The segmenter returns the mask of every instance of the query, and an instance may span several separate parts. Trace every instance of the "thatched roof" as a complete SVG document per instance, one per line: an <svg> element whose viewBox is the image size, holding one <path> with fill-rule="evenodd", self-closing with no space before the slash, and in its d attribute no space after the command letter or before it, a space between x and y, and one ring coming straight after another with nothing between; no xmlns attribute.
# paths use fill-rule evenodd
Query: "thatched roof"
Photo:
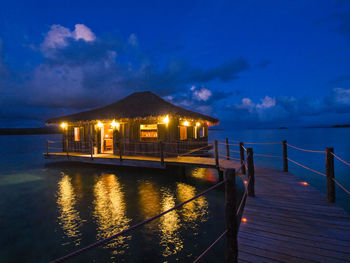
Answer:
<svg viewBox="0 0 350 263"><path fill-rule="evenodd" d="M192 111L179 107L168 102L151 92L148 91L144 92L136 92L128 96L123 99L109 105L96 109L60 117L50 119L45 122L48 124L53 124L63 122L90 121L97 120L131 118L141 118L153 116L159 116L168 114L172 114L195 119L202 119L211 122L215 124L218 123L218 119Z"/></svg>

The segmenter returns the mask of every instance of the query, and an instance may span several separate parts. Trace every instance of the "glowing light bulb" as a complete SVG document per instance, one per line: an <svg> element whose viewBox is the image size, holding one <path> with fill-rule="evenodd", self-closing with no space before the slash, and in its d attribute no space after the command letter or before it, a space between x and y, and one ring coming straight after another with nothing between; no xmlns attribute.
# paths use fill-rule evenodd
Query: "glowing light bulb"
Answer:
<svg viewBox="0 0 350 263"><path fill-rule="evenodd" d="M184 126L189 126L189 122L187 120L184 122Z"/></svg>
<svg viewBox="0 0 350 263"><path fill-rule="evenodd" d="M100 129L101 128L103 127L103 124L99 121L97 125Z"/></svg>
<svg viewBox="0 0 350 263"><path fill-rule="evenodd" d="M64 122L60 124L60 127L64 129L65 128L67 127L67 123Z"/></svg>
<svg viewBox="0 0 350 263"><path fill-rule="evenodd" d="M247 218L242 218L242 222L246 223L247 222Z"/></svg>
<svg viewBox="0 0 350 263"><path fill-rule="evenodd" d="M196 126L199 127L200 125L199 121L198 123L197 121Z"/></svg>
<svg viewBox="0 0 350 263"><path fill-rule="evenodd" d="M302 182L303 185L307 186L309 184L306 182Z"/></svg>
<svg viewBox="0 0 350 263"><path fill-rule="evenodd" d="M163 120L163 123L168 124L169 122L169 117L167 114L166 116Z"/></svg>
<svg viewBox="0 0 350 263"><path fill-rule="evenodd" d="M112 128L119 128L120 126L120 124L116 122L115 121L114 119L113 122L111 124Z"/></svg>

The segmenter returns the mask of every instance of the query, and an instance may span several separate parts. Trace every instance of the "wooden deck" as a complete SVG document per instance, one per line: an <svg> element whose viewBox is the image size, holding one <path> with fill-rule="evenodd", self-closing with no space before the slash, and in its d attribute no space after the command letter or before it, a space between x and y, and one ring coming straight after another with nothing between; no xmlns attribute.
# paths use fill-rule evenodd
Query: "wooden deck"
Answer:
<svg viewBox="0 0 350 263"><path fill-rule="evenodd" d="M160 159L159 157L141 156L123 156L123 161L120 161L119 156L111 154L99 154L91 158L91 155L87 154L75 153L69 153L68 159L66 153L56 153L44 154L45 158L55 160L62 161L66 161L81 162L95 164L103 164L121 166L137 167L146 168L154 168L165 169L168 165L175 166L187 166L207 168L216 168L215 162L215 158L205 157L196 157L184 156L178 157L164 158L164 165L161 165ZM220 168L223 169L239 167L239 162L231 160L220 159Z"/></svg>
<svg viewBox="0 0 350 263"><path fill-rule="evenodd" d="M238 239L239 262L350 262L350 216L341 208L326 201L326 195L321 193L310 185L305 186L296 176L273 169L255 167L255 189L256 197L248 197L243 215L247 222L242 222L239 230Z"/></svg>
<svg viewBox="0 0 350 263"><path fill-rule="evenodd" d="M332 203L326 202L326 196L311 186L302 184L302 180L291 174L269 168L255 167L255 197L248 197L244 210L243 216L247 221L241 223L238 236L238 256L239 262L350 262L350 216L341 208ZM92 159L90 155L78 154L70 154L69 158L63 153L50 154L45 158L63 161L74 161L90 163L157 168L165 168L169 165L190 166L215 168L215 159L203 157L181 157L164 159L164 166L160 162L160 158L143 156L123 156L123 161L120 161L118 156L107 154L100 154ZM239 163L235 161L220 159L220 169L239 168Z"/></svg>

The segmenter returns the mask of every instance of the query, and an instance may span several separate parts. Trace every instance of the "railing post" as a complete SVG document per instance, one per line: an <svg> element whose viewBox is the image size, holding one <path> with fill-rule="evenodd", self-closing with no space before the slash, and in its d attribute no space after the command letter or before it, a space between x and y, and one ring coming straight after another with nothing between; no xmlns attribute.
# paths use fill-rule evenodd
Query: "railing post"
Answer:
<svg viewBox="0 0 350 263"><path fill-rule="evenodd" d="M251 148L247 148L247 157L248 175L248 196L255 196L255 175L254 166L253 149Z"/></svg>
<svg viewBox="0 0 350 263"><path fill-rule="evenodd" d="M327 186L327 201L330 202L335 202L335 191L334 172L334 157L332 153L334 152L334 149L332 148L326 148L326 166Z"/></svg>
<svg viewBox="0 0 350 263"><path fill-rule="evenodd" d="M241 165L243 165L241 169L242 173L242 174L246 174L246 168L244 164L245 160L244 155L244 144L245 143L241 142L239 144L240 155Z"/></svg>
<svg viewBox="0 0 350 263"><path fill-rule="evenodd" d="M93 141L94 140L90 139L90 146L91 150L90 148L91 154L91 160L93 160L93 156L94 152L93 153L94 149Z"/></svg>
<svg viewBox="0 0 350 263"><path fill-rule="evenodd" d="M68 137L67 135L66 142L66 148L67 158L69 158L69 147L68 149L69 146L68 141Z"/></svg>
<svg viewBox="0 0 350 263"><path fill-rule="evenodd" d="M284 172L288 172L288 163L287 148L287 141L285 140L282 141L283 155L283 170Z"/></svg>
<svg viewBox="0 0 350 263"><path fill-rule="evenodd" d="M214 141L215 149L215 163L216 167L219 167L219 163L218 148L218 141L216 140Z"/></svg>
<svg viewBox="0 0 350 263"><path fill-rule="evenodd" d="M225 216L227 233L226 236L226 263L236 263L238 256L238 250L237 233L238 227L236 213L237 208L236 207L236 186L235 173L235 169L226 169L225 172Z"/></svg>
<svg viewBox="0 0 350 263"><path fill-rule="evenodd" d="M164 154L163 145L163 141L161 141L159 142L160 150L160 160L162 167L164 164Z"/></svg>
<svg viewBox="0 0 350 263"><path fill-rule="evenodd" d="M227 160L230 160L229 149L228 137L227 139L226 137L226 152Z"/></svg>
<svg viewBox="0 0 350 263"><path fill-rule="evenodd" d="M47 148L47 157L49 154L49 140L47 140L47 146L46 144Z"/></svg>
<svg viewBox="0 0 350 263"><path fill-rule="evenodd" d="M123 161L122 152L122 144L121 139L117 140L119 141L119 149L120 161L122 162Z"/></svg>

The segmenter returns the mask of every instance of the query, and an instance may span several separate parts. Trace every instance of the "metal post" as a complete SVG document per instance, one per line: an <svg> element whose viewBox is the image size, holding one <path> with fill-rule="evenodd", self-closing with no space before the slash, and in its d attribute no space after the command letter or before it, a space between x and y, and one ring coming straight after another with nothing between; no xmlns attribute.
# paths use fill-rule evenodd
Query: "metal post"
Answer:
<svg viewBox="0 0 350 263"><path fill-rule="evenodd" d="M218 141L216 140L214 141L215 149L215 161L216 167L219 167L219 163L218 148Z"/></svg>
<svg viewBox="0 0 350 263"><path fill-rule="evenodd" d="M246 168L244 164L245 163L244 150L244 144L245 143L241 142L239 144L240 155L241 165L243 165L241 170L242 172L242 174L246 174Z"/></svg>
<svg viewBox="0 0 350 263"><path fill-rule="evenodd" d="M238 256L238 249L237 234L238 226L236 214L236 186L235 173L235 169L226 169L225 172L225 216L227 233L226 236L226 263L236 263Z"/></svg>
<svg viewBox="0 0 350 263"><path fill-rule="evenodd" d="M227 159L228 160L230 160L229 147L228 138L226 138L226 149L227 155L226 153Z"/></svg>
<svg viewBox="0 0 350 263"><path fill-rule="evenodd" d="M159 142L160 150L160 160L162 167L164 164L164 155L163 146L163 142L161 141Z"/></svg>
<svg viewBox="0 0 350 263"><path fill-rule="evenodd" d="M332 148L326 148L326 165L327 185L327 201L330 202L335 202L335 191L334 172L334 157L332 153L334 152L334 149Z"/></svg>
<svg viewBox="0 0 350 263"><path fill-rule="evenodd" d="M247 148L247 156L248 174L248 196L255 196L255 177L254 164L253 153L253 149L251 148Z"/></svg>
<svg viewBox="0 0 350 263"><path fill-rule="evenodd" d="M287 148L287 141L285 140L282 141L283 155L283 170L284 172L288 172L288 163Z"/></svg>

